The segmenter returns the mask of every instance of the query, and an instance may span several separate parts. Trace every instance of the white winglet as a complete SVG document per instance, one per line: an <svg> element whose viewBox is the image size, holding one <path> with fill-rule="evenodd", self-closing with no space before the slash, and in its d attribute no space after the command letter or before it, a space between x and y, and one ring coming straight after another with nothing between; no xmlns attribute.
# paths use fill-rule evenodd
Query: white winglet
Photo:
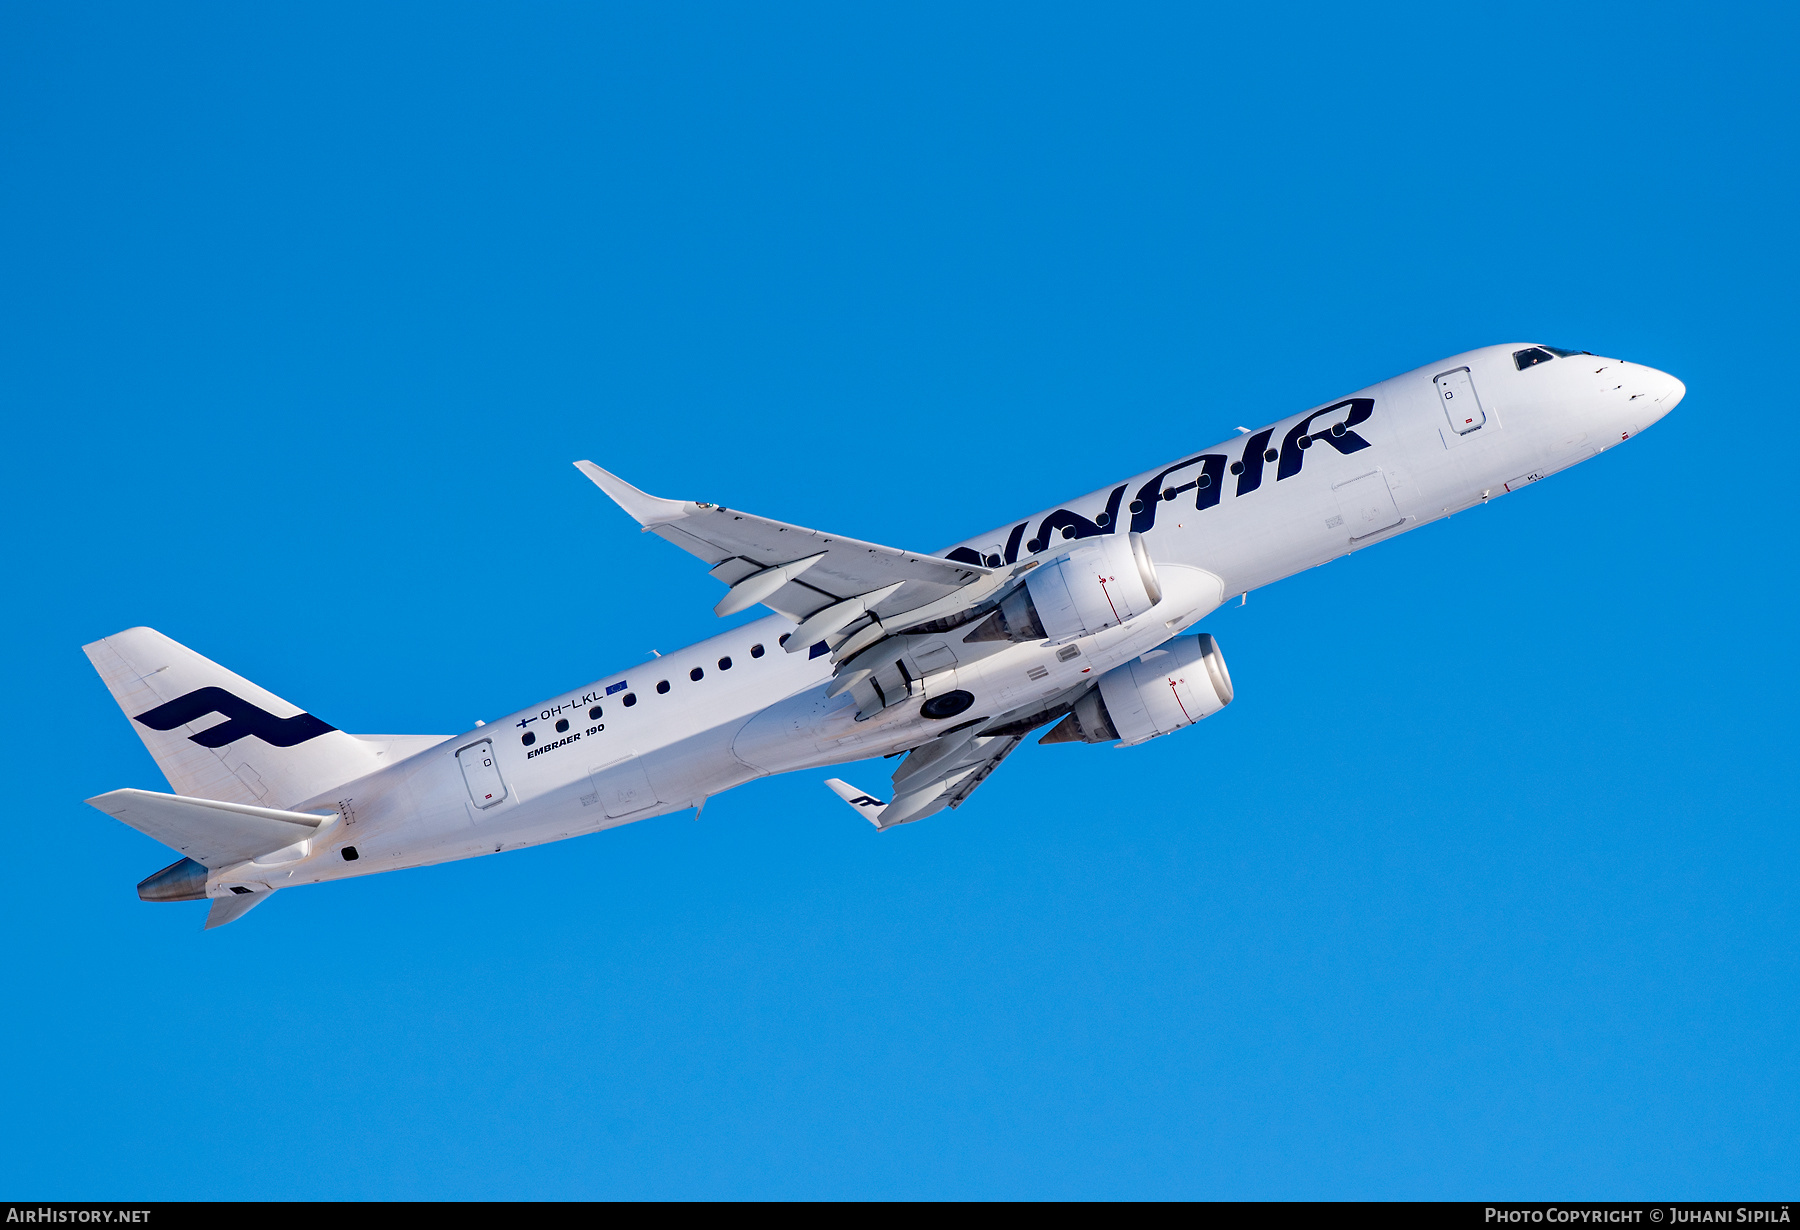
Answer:
<svg viewBox="0 0 1800 1230"><path fill-rule="evenodd" d="M591 462L584 460L573 463L583 474L643 526L683 519L688 515L690 505L686 502L651 496Z"/></svg>
<svg viewBox="0 0 1800 1230"><path fill-rule="evenodd" d="M879 830L882 826L881 817L886 808L882 802L840 779L826 779L825 785Z"/></svg>

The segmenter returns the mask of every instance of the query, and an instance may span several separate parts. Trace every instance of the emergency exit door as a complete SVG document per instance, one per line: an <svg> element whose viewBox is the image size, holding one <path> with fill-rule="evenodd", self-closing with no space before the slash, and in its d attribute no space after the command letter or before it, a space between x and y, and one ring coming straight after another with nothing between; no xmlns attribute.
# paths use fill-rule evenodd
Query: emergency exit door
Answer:
<svg viewBox="0 0 1800 1230"><path fill-rule="evenodd" d="M1475 391L1469 369L1465 367L1434 377L1434 383L1451 428L1457 434L1462 435L1479 429L1485 422L1486 417Z"/></svg>
<svg viewBox="0 0 1800 1230"><path fill-rule="evenodd" d="M473 805L479 809L486 809L506 799L507 792L497 767L491 741L483 740L460 750L457 755Z"/></svg>

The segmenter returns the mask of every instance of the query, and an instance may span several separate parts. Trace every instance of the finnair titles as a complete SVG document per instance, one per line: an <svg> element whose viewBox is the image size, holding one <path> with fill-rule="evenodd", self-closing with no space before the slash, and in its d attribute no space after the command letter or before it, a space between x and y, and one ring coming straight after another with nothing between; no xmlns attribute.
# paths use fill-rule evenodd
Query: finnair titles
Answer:
<svg viewBox="0 0 1800 1230"><path fill-rule="evenodd" d="M1231 703L1234 688L1217 642L1194 626L1234 597L1538 481L1626 441L1670 411L1686 392L1680 380L1652 368L1553 347L1515 343L1450 357L928 554L850 539L711 504L652 497L588 461L577 468L644 528L701 560L725 589L718 616L767 607L767 616L653 661L559 693L524 711L455 736L349 735L150 628L129 628L84 649L168 781L171 793L122 788L87 801L182 855L138 885L145 901L210 900L207 928L231 922L280 889L524 848L686 809L756 777L905 753L880 797L832 777L824 783L879 830L961 806L1032 731L1041 743L1139 744L1201 722Z"/></svg>

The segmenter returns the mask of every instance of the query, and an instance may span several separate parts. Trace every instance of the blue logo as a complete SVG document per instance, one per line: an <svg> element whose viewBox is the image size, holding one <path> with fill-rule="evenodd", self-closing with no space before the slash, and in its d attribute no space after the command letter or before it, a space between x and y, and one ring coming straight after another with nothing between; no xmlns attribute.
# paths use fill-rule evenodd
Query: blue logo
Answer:
<svg viewBox="0 0 1800 1230"><path fill-rule="evenodd" d="M334 727L305 712L283 720L219 687L203 687L137 715L134 720L154 730L167 731L216 712L230 719L191 736L191 741L204 747L216 749L251 735L274 747L288 748L333 731Z"/></svg>
<svg viewBox="0 0 1800 1230"><path fill-rule="evenodd" d="M1372 447L1354 428L1371 418L1375 402L1369 398L1346 398L1302 416L1285 435L1279 450L1271 446L1275 428L1267 428L1245 437L1237 460L1222 452L1197 454L1163 470L1141 486L1133 499L1121 509L1129 485L1120 485L1111 491L1105 510L1090 520L1070 510L1060 508L1046 515L1031 534L1030 521L1013 526L1001 556L985 559L970 547L957 547L944 557L959 562L988 567L1016 563L1022 546L1031 555L1050 549L1060 539L1081 539L1115 532L1122 524L1121 516L1129 514L1129 531L1142 534L1154 527L1160 506L1190 491L1195 492L1193 508L1199 512L1219 505L1225 493L1227 474L1237 476L1231 498L1244 496L1262 487L1265 464L1278 463L1275 480L1286 480L1301 473L1305 452L1315 444L1323 444L1344 455ZM1186 481L1177 481L1176 475L1187 470Z"/></svg>

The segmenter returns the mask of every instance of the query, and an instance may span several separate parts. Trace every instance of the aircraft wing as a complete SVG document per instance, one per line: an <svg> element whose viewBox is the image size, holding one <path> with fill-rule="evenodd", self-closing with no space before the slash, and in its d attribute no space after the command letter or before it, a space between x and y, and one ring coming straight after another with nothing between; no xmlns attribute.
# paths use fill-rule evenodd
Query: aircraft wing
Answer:
<svg viewBox="0 0 1800 1230"><path fill-rule="evenodd" d="M828 779L825 785L880 830L922 819L946 808L957 808L993 771L1003 759L1020 745L1024 735L976 736L972 726L961 732L953 732L912 751L893 775L894 796L885 804L839 779Z"/></svg>
<svg viewBox="0 0 1800 1230"><path fill-rule="evenodd" d="M730 587L714 612L727 616L761 603L801 625L785 645L790 653L826 641L839 662L895 630L966 611L1002 587L1013 573L812 530L712 504L664 499L648 495L591 462L580 461L575 466L644 528L707 562L714 577Z"/></svg>

